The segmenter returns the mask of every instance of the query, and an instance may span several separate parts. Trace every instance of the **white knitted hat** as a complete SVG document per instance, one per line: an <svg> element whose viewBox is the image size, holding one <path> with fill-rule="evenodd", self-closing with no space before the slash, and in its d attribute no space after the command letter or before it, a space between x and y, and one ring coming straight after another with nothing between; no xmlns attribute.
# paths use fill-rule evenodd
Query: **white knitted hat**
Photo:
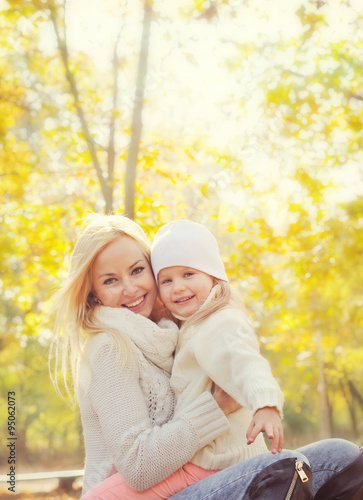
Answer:
<svg viewBox="0 0 363 500"><path fill-rule="evenodd" d="M159 229L153 241L151 249L151 263L156 281L160 271L165 268L175 266L184 266L199 270L209 275L228 282L223 263L220 257L217 241L209 230L201 224L189 220L183 219L168 223Z"/></svg>

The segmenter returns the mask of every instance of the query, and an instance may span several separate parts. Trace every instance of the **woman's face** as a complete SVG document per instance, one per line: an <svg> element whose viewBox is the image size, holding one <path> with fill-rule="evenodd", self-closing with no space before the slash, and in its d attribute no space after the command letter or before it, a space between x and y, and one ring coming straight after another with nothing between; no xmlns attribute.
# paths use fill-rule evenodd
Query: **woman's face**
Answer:
<svg viewBox="0 0 363 500"><path fill-rule="evenodd" d="M96 258L92 267L92 285L94 294L104 306L115 307L124 307L132 311L145 317L149 317L153 309L157 296L157 288L150 265L144 254L134 240L126 236L122 236L108 245Z"/></svg>

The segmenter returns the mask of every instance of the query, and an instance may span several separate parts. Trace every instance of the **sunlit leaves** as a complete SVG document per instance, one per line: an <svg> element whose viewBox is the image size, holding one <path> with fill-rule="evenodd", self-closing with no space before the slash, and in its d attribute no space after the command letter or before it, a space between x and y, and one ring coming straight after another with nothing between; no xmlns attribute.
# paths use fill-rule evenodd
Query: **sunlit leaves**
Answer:
<svg viewBox="0 0 363 500"><path fill-rule="evenodd" d="M206 224L216 235L231 283L241 290L258 334L262 352L268 357L286 395L285 424L289 432L316 434L319 417L318 384L318 329L321 334L325 374L336 433L350 431L354 412L361 419L362 411L349 381L361 392L363 321L361 277L363 273L361 171L362 122L361 57L362 45L358 35L359 17L347 2L334 2L348 21L346 34L339 30L328 6L317 9L317 2L306 2L292 19L297 32L288 36L289 25L269 36L267 32L249 33L244 18L268 21L273 12L263 12L262 2L191 2L182 5L158 4L154 14L149 73L145 82L144 119L136 182L135 218L152 238L158 227L172 219L188 217ZM56 400L46 372L46 349L50 333L45 315L51 293L65 271L79 227L78 220L89 211L105 211L98 176L75 107L55 41L50 35L49 2L8 1L10 8L1 12L0 149L0 242L2 253L0 304L0 370L7 385L24 385L24 425L28 415L30 441L43 432L41 446L61 449L64 437L57 428L58 421L72 439L78 434L70 422L73 416ZM101 69L95 55L78 49L70 51L70 71L77 81L79 96L103 175L106 179L111 119L115 120L115 168L112 183L115 213L124 210L124 176L131 130L130 126L135 92L134 70L138 50L136 30L131 35L127 8L120 18L126 30L119 52L120 90L116 109L112 100L112 75L108 70L111 59ZM136 27L141 11L131 20ZM63 29L62 9L57 19ZM53 398L47 407L42 398Z"/></svg>

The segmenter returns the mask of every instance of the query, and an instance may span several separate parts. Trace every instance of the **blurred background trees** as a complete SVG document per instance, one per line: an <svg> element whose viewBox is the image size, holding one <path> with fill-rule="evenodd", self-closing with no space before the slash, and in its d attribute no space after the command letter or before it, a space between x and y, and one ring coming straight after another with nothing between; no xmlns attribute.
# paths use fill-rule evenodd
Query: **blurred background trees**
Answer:
<svg viewBox="0 0 363 500"><path fill-rule="evenodd" d="M7 391L17 390L17 419L22 463L35 457L76 466L84 459L79 418L55 393L47 373L47 351L52 328L45 316L54 290L65 271L82 216L91 211L125 213L134 217L152 238L159 226L174 218L188 217L207 225L217 237L230 279L242 291L262 346L286 395L285 424L288 446L293 447L327 435L346 437L357 442L362 439L363 387L362 229L363 221L362 112L362 8L358 0L302 1L285 2L216 0L210 1L145 2L64 0L0 0L0 219L1 266L0 275L0 343L1 405L5 416Z"/></svg>

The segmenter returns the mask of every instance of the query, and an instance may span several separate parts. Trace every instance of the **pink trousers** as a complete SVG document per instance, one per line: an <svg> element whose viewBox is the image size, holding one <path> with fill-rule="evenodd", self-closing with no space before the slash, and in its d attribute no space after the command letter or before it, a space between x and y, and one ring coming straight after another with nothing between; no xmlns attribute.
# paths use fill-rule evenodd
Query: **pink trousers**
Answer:
<svg viewBox="0 0 363 500"><path fill-rule="evenodd" d="M216 470L206 470L191 463L187 463L181 468L176 471L161 482L146 490L142 491L135 491L125 483L119 473L114 474L86 493L81 500L155 500L166 499L188 486L219 471Z"/></svg>

